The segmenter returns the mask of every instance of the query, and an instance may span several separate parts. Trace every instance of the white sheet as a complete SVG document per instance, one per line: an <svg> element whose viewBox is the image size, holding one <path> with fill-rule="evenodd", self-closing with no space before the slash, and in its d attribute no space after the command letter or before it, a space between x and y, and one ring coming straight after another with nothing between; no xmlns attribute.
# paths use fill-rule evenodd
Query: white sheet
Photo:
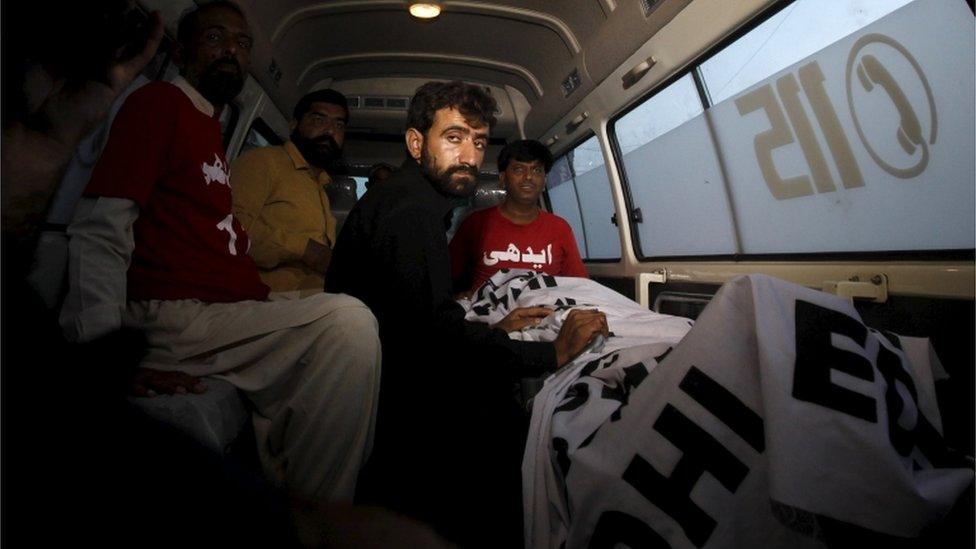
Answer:
<svg viewBox="0 0 976 549"><path fill-rule="evenodd" d="M946 513L973 478L973 471L952 456L942 444L929 364L913 364L900 349L902 342L864 327L850 301L759 275L736 278L722 289L679 345L676 317L648 316L650 335L639 335L637 316L627 313L626 299L591 282L548 277L556 286L547 290L545 277L511 273L507 276L526 288L516 293L499 278L472 306L494 319L512 307L571 297L610 312L612 331L645 340L634 346L620 345L625 338L611 338L602 358L589 355L551 377L536 398L523 466L527 548L582 547L676 547L823 547L825 531L838 523L898 537L914 537ZM527 338L552 339L560 319L549 326L522 334ZM928 354L906 339L904 345L912 360L924 361Z"/></svg>

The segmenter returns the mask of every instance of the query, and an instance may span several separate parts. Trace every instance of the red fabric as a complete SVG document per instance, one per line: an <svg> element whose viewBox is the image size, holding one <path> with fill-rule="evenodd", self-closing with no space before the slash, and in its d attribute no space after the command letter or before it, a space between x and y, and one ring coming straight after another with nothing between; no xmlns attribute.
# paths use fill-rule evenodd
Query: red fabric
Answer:
<svg viewBox="0 0 976 549"><path fill-rule="evenodd" d="M140 206L139 216L134 226L135 248L128 274L128 298L132 300L165 299L197 299L207 302L230 302L266 298L269 290L259 279L257 268L247 253L249 241L245 230L232 215L232 196L218 122L197 110L183 91L169 83L155 82L136 90L124 104L115 120L105 149L93 173L84 195L132 199Z"/></svg>
<svg viewBox="0 0 976 549"><path fill-rule="evenodd" d="M499 270L506 268L520 268L541 271L554 276L587 277L571 227L564 219L542 210L535 221L526 225L517 225L503 216L498 206L474 212L462 222L450 244L453 278L456 290L475 289ZM519 259L513 261L510 255L516 251ZM538 256L544 252L545 260L540 262ZM492 252L498 252L495 257L491 257ZM526 255L537 256L530 259Z"/></svg>

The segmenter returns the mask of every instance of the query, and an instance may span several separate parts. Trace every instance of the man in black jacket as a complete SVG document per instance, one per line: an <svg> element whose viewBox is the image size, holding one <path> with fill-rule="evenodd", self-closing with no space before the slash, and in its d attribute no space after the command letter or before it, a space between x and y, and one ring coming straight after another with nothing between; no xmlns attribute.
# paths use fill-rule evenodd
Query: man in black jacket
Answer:
<svg viewBox="0 0 976 549"><path fill-rule="evenodd" d="M464 320L464 310L453 300L446 228L450 227L451 197L471 195L494 122L495 102L486 89L458 82L431 82L419 88L411 102L405 139L410 156L389 181L366 194L349 215L337 242L326 283L326 291L351 294L365 302L378 318L383 349L383 370L374 461L362 484L365 499L422 518L465 545L510 546L521 538L519 465L525 436L525 419L511 394L516 378L542 375L568 362L598 333L608 334L604 315L596 311L572 311L554 343L512 341L506 333L537 322L552 311L540 307L517 310L496 326Z"/></svg>

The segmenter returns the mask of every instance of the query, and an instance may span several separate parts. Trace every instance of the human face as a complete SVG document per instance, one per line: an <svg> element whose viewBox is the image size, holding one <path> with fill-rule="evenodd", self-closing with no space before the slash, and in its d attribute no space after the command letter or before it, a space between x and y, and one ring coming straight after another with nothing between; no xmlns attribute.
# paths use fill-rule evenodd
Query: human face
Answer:
<svg viewBox="0 0 976 549"><path fill-rule="evenodd" d="M539 198L545 186L546 175L543 163L539 160L528 162L510 160L507 168L499 173L500 179L506 190L506 200L525 206L537 206Z"/></svg>
<svg viewBox="0 0 976 549"><path fill-rule="evenodd" d="M230 8L216 6L211 8L201 7L197 13L189 43L179 45L177 60L184 78L219 110L240 93L248 70L253 41L242 16Z"/></svg>
<svg viewBox="0 0 976 549"><path fill-rule="evenodd" d="M340 158L346 129L347 113L343 107L329 103L321 102L314 102L300 120L293 123L293 129L292 140L309 163L317 167L326 168L332 165Z"/></svg>
<svg viewBox="0 0 976 549"><path fill-rule="evenodd" d="M455 107L437 110L432 126L423 137L416 129L411 128L407 134L408 147L413 157L420 161L422 171L435 185L441 193L462 197L470 196L474 192L477 173L481 166L488 141L488 126L479 121L467 120Z"/></svg>

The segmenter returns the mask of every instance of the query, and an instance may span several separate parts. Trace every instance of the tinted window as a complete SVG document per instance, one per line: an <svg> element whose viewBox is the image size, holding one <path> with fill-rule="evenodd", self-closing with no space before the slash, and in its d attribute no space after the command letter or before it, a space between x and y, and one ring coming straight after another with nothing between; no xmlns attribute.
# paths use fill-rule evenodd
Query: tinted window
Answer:
<svg viewBox="0 0 976 549"><path fill-rule="evenodd" d="M282 139L278 137L262 119L258 118L253 122L246 135L239 154L243 154L249 150L254 148L278 145L283 143Z"/></svg>
<svg viewBox="0 0 976 549"><path fill-rule="evenodd" d="M640 256L762 254L973 249L976 230L974 219L974 75L971 45L974 39L972 11L961 1L926 0L881 2L797 0L611 124L622 155L621 166L635 206L642 209L644 222L636 224ZM701 87L694 86L694 75L700 75ZM709 99L716 104L700 112Z"/></svg>
<svg viewBox="0 0 976 549"><path fill-rule="evenodd" d="M566 219L572 227L580 252L584 259L620 259L619 233L611 221L614 211L609 182L603 156L597 139L594 135L559 158L548 175L547 186L550 203L554 213Z"/></svg>

